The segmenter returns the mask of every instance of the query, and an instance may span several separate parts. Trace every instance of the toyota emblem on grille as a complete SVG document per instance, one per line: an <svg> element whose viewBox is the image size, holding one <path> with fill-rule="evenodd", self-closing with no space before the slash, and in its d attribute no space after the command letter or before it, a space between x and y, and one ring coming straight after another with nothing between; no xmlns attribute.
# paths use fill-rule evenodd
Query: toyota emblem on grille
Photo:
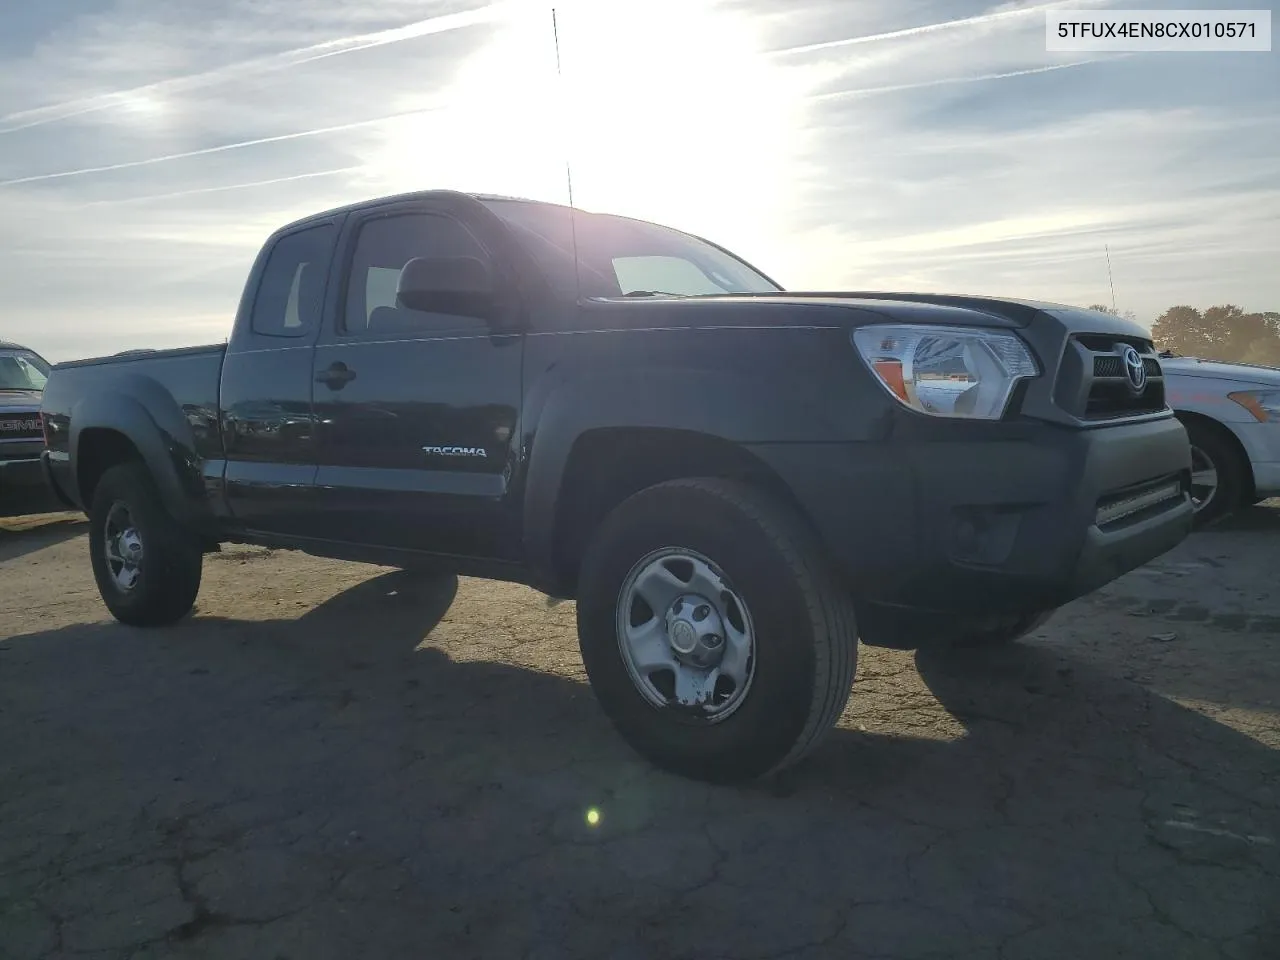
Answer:
<svg viewBox="0 0 1280 960"><path fill-rule="evenodd" d="M1143 392L1147 384L1147 374L1143 359L1132 346L1126 346L1121 354L1124 365L1126 378L1130 387L1136 395Z"/></svg>

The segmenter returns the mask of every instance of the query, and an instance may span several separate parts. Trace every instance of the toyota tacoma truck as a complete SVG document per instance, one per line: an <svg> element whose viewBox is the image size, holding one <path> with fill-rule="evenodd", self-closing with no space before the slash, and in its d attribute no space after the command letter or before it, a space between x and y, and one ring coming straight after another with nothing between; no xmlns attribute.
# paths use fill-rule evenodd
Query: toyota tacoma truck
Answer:
<svg viewBox="0 0 1280 960"><path fill-rule="evenodd" d="M57 364L42 399L48 478L65 502L90 516L90 563L106 607L126 625L171 625L193 608L204 556L228 541L294 549L320 556L527 584L553 597L576 600L581 654L599 706L630 745L661 768L723 782L769 776L808 754L840 716L851 693L858 645L993 644L1015 640L1057 608L1169 550L1188 534L1192 517L1189 439L1165 401L1159 360L1146 331L1114 316L1049 304L968 296L867 292L790 292L724 247L660 225L533 201L431 190L365 202L304 218L272 234L252 267L227 344Z"/></svg>

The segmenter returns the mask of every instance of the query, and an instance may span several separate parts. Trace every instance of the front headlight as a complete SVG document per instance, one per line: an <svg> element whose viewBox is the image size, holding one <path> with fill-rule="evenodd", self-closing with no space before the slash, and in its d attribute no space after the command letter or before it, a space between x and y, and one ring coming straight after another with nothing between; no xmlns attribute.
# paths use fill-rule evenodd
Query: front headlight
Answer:
<svg viewBox="0 0 1280 960"><path fill-rule="evenodd" d="M1229 393L1228 397L1247 410L1260 422L1280 422L1280 390L1260 390L1258 391L1244 391Z"/></svg>
<svg viewBox="0 0 1280 960"><path fill-rule="evenodd" d="M1018 380L1035 377L1039 372L1034 356L1020 338L1006 331L977 328L893 324L865 326L853 330L852 342L880 383L902 404L919 412L936 416L994 420L1002 418Z"/></svg>

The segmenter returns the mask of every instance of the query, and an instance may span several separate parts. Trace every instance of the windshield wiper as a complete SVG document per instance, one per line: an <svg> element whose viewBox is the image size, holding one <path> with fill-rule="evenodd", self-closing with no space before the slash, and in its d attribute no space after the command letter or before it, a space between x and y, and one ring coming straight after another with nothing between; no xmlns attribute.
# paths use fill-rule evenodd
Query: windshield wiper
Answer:
<svg viewBox="0 0 1280 960"><path fill-rule="evenodd" d="M644 290L634 290L621 294L625 298L669 297L675 297L682 298L688 295L672 293L666 291Z"/></svg>

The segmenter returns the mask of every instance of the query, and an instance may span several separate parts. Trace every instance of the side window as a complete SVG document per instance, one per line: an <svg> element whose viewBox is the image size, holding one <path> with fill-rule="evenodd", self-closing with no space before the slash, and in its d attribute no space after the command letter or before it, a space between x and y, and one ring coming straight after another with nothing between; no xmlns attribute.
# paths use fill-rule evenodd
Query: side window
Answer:
<svg viewBox="0 0 1280 960"><path fill-rule="evenodd" d="M613 258L613 267L623 294L635 291L649 291L685 295L721 294L727 289L718 285L692 261L678 257L653 255Z"/></svg>
<svg viewBox="0 0 1280 960"><path fill-rule="evenodd" d="M473 328L478 322L472 318L412 310L397 304L396 293L401 270L409 260L420 257L444 257L471 256L487 261L488 257L479 243L460 223L446 216L433 214L402 214L368 220L359 230L350 270L342 332L348 334L389 335Z"/></svg>
<svg viewBox="0 0 1280 960"><path fill-rule="evenodd" d="M255 334L282 337L302 336L314 330L319 323L322 310L325 282L335 237L335 227L329 223L288 234L277 241L269 254L256 295L252 311L251 328Z"/></svg>

